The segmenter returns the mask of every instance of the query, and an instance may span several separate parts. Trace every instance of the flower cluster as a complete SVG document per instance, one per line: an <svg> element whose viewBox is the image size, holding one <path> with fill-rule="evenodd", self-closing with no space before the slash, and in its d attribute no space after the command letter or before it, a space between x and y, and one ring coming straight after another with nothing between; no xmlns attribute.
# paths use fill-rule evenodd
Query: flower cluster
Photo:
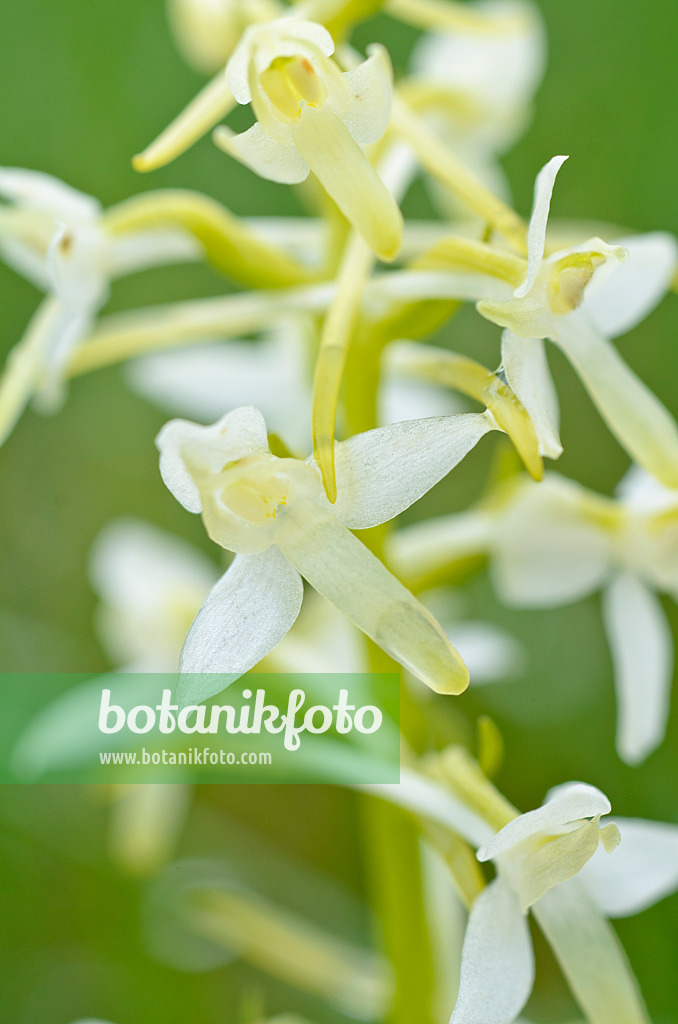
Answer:
<svg viewBox="0 0 678 1024"><path fill-rule="evenodd" d="M544 65L544 35L538 11L528 2L306 0L285 7L276 0L171 0L168 13L180 50L197 68L216 75L133 164L144 173L165 165L210 131L219 149L263 179L304 188L312 216L245 219L195 191L150 190L106 210L95 200L40 172L0 169L0 256L46 294L0 377L0 442L6 441L29 403L54 413L70 378L121 363L130 390L176 416L157 435L162 481L185 510L201 518L220 562L138 520L117 520L106 525L92 553L91 581L101 600L97 626L112 663L124 671L181 671L180 700L199 703L215 695L217 672L235 680L258 666L285 671L349 671L396 665L406 671L402 782L371 794L400 809L400 826L419 842L393 869L392 904L409 885L438 964L453 919L464 940L433 983L436 1018L458 1024L514 1024L532 992L536 968L528 913L545 936L584 1015L595 1024L645 1024L649 1019L636 980L608 919L638 912L678 888L678 825L614 817L607 797L591 784L569 783L549 792L542 807L521 815L489 782L502 750L496 727L483 718L478 764L452 735L435 731L439 705L416 681L449 700L476 683L519 677L531 653L493 624L466 622L449 607L459 573L487 568L498 600L509 607L554 608L602 592L602 620L615 674L618 755L636 766L662 743L669 713L674 644L660 594L678 599L678 426L672 414L624 361L613 343L651 313L676 281L678 246L670 233L634 234L549 221L552 196L566 156L553 156L537 174L529 220L515 212L498 158L525 128ZM210 942L358 1019L426 1020L390 908L382 920L390 967L266 903L257 893L202 880L172 899L186 942ZM561 457L560 411L544 341L559 348L632 465L614 496L599 495L543 466ZM122 787L115 794L110 848L124 869L153 876L172 855L190 802L188 787ZM227 295L102 315L116 278L150 267L189 261L206 263L230 282ZM400 526L396 520L474 453L486 434L508 438L511 460L472 508ZM377 8L420 31L408 73L396 82L389 53L377 39L362 57L350 44L352 29ZM430 339L466 304L497 328L495 370ZM403 218L403 200L419 175L440 217L426 222ZM252 125L240 134L223 123L238 105L251 107Z"/></svg>

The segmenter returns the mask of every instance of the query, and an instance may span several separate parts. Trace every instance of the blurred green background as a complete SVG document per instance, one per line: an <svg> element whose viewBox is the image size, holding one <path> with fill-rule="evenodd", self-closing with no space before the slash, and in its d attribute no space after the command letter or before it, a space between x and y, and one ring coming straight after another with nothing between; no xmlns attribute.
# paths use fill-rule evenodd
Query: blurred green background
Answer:
<svg viewBox="0 0 678 1024"><path fill-rule="evenodd" d="M5 891L2 1020L8 1024L67 1024L78 1016L98 1016L122 1024L223 1024L237 1019L243 993L258 993L262 978L237 962L206 974L186 974L159 963L148 954L141 925L144 887L113 870L106 851L107 808L87 790L6 788L0 794L0 871ZM170 185L204 190L243 214L296 212L292 191L262 181L228 160L206 138L175 164L144 179L132 172L130 160L196 92L202 81L182 64L169 35L162 0L62 0L57 4L28 0L3 6L0 61L2 163L47 171L111 204L139 190ZM86 573L89 547L104 522L123 513L148 519L210 550L199 519L186 515L160 483L153 438L166 417L127 392L116 369L75 381L63 412L47 420L29 412L0 454L0 669L94 671L108 667L91 627L94 604ZM676 0L621 5L613 0L540 0L550 39L550 62L530 130L505 160L519 211L529 213L534 173L554 153L570 153L555 190L554 216L603 219L639 230L664 229L678 233L676 98L678 89ZM666 743L640 769L625 768L614 755L612 680L597 599L554 613L502 611L481 578L468 586L469 611L505 624L528 645L531 659L527 680L440 703L440 716L492 714L504 734L508 755L498 785L523 810L540 804L547 787L573 777L592 782L609 794L617 813L678 822L678 712L674 711ZM273 894L283 888L287 902L346 935L366 940L365 872L360 850L358 799L350 794L317 788L211 787L198 794L180 854L232 858L245 873L256 865ZM549 352L561 398L565 452L558 469L609 493L628 464L563 360ZM678 962L678 895L618 928L643 987L655 1024L677 1023L675 966ZM671 295L654 315L619 343L629 363L672 410L678 411L678 299ZM201 267L146 272L116 285L110 309L219 293L225 283ZM478 495L492 459L494 441L490 441L420 504L409 518L462 507ZM1 356L19 339L39 299L35 289L1 265ZM455 347L496 365L499 331L469 312L451 323L444 338ZM359 43L381 38L390 47L397 68L404 68L414 33L382 17L359 30ZM298 1008L320 1022L341 1019L284 986L266 983L266 1011ZM419 189L407 205L410 215L428 215L425 194ZM261 844L285 857L285 864L268 865ZM537 991L534 1014L544 1011ZM308 889L312 872L323 877Z"/></svg>

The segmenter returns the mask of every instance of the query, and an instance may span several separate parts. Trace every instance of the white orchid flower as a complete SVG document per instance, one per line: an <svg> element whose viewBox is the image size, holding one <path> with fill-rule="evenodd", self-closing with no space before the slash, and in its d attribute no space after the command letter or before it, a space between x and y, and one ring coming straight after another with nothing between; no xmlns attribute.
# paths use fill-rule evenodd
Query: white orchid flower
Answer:
<svg viewBox="0 0 678 1024"><path fill-rule="evenodd" d="M620 819L608 823L609 801L595 786L569 782L550 791L542 808L521 815L485 780L464 752L457 749L440 755L453 754L453 766L437 780L405 767L399 784L355 787L402 807L430 823L448 828L478 850L478 861L493 862L498 876L476 896L470 911L462 953L459 993L449 1024L515 1024L529 997L534 979L534 957L527 916L531 912L548 941L587 1020L602 1024L650 1024L635 978L607 916L623 916L649 906L678 887L678 868L675 860L678 826L654 822Z"/></svg>
<svg viewBox="0 0 678 1024"><path fill-rule="evenodd" d="M666 491L645 474L637 471L623 484L618 501L601 498L571 482L556 477L546 478L544 490L537 493L527 483L495 525L491 547L491 570L497 592L506 603L528 607L559 606L603 589L603 619L613 662L618 711L617 748L621 758L632 765L644 760L662 741L668 717L674 657L671 632L656 591L662 591L678 597L678 575L676 571L676 528L673 524L678 508L678 493ZM647 501L660 491L661 506Z"/></svg>
<svg viewBox="0 0 678 1024"><path fill-rule="evenodd" d="M501 343L505 377L537 425L544 455L556 459L562 450L559 439L557 400L544 355L542 338L555 342L572 364L608 426L631 457L668 486L678 486L678 426L662 404L625 364L608 339L627 331L643 319L667 291L678 263L678 249L672 236L660 232L626 239L610 245L595 237L578 246L544 257L548 215L555 176L566 158L559 155L547 163L537 176L533 211L528 234L528 265L526 278L505 301L481 299L476 308L484 316L506 329Z"/></svg>
<svg viewBox="0 0 678 1024"><path fill-rule="evenodd" d="M337 205L380 257L392 260L400 249L403 229L402 216L396 202L360 147L380 140L388 126L392 91L392 70L387 52L382 46L371 47L369 58L353 70L343 73L331 59L335 45L329 32L319 24L288 17L248 28L227 66L226 75L231 90L238 104L251 103L258 122L238 136L222 125L215 133L215 140L221 148L266 179L284 183L301 183L313 172Z"/></svg>
<svg viewBox="0 0 678 1024"><path fill-rule="evenodd" d="M345 616L413 674L439 692L456 693L466 688L469 674L436 620L349 531L370 528L397 516L447 474L495 424L488 413L433 418L396 424L359 435L336 445L338 500L333 506L326 500L319 471L314 463L273 456L269 450L265 423L260 411L247 406L230 413L209 428L176 419L165 426L157 439L162 477L169 489L188 511L201 513L208 533L217 544L238 554L234 562L213 590L191 628L182 652L182 673L226 673L240 676L270 652L291 628L299 612L303 595L302 576Z"/></svg>
<svg viewBox="0 0 678 1024"><path fill-rule="evenodd" d="M0 255L9 265L49 294L32 320L22 341L10 352L4 375L0 381L0 443L4 440L33 394L38 391L45 404L55 403L64 367L71 352L90 330L97 312L107 302L111 279L148 266L197 258L201 247L181 231L160 228L117 236L107 233L100 202L41 172L14 168L0 168L0 197L8 202L0 208Z"/></svg>
<svg viewBox="0 0 678 1024"><path fill-rule="evenodd" d="M490 573L498 596L508 606L536 608L562 606L603 590L603 620L612 657L617 701L617 751L625 762L637 765L662 742L668 717L674 657L671 631L656 592L666 593L678 601L678 492L667 489L636 467L621 482L615 500L602 497L565 478L549 473L538 487L526 479L502 498L480 509L431 521L396 532L387 551L390 563L405 580L460 558L478 555L489 556Z"/></svg>
<svg viewBox="0 0 678 1024"><path fill-rule="evenodd" d="M546 56L545 32L538 8L531 3L509 0L465 4L470 15L476 13L478 21L447 28L441 24L439 30L424 34L414 48L411 60L412 77L400 86L404 94L417 109L434 120L435 130L476 173L483 182L505 199L510 195L508 182L495 158L511 146L525 129L530 119L532 98L543 76ZM449 204L449 194L437 189L437 196L447 195L445 206Z"/></svg>
<svg viewBox="0 0 678 1024"><path fill-rule="evenodd" d="M617 1024L622 1020L636 1024L648 1024L647 1012L620 946L614 940L597 900L597 887L591 874L585 887L578 876L602 845L607 854L615 850L621 836L616 824L601 824L601 816L609 813L609 801L597 788L572 782L553 790L542 807L510 821L477 855L480 861L493 861L498 875L482 892L472 906L464 942L459 995L449 1024L514 1024L530 994L534 979L534 957L526 915L530 907L560 962L574 995L588 1018L600 1024ZM596 867L602 874L608 858Z"/></svg>

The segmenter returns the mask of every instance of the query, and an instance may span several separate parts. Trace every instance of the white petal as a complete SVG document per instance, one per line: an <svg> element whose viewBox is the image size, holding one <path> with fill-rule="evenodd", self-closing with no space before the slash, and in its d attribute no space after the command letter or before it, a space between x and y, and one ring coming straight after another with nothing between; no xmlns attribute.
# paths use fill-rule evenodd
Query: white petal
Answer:
<svg viewBox="0 0 678 1024"><path fill-rule="evenodd" d="M539 924L553 950L574 995L587 1019L598 1024L650 1024L637 983L621 945L612 927L596 908L577 879L572 879L550 890L532 908Z"/></svg>
<svg viewBox="0 0 678 1024"><path fill-rule="evenodd" d="M538 438L540 454L551 459L557 459L563 451L559 435L559 409L557 395L547 362L543 340L519 338L506 329L502 335L502 363L507 382L526 410L532 421Z"/></svg>
<svg viewBox="0 0 678 1024"><path fill-rule="evenodd" d="M630 369L610 342L602 335L597 333L585 316L577 312L559 318L557 335L553 339L569 359L608 426L631 457L668 487L678 487L678 428L674 419L655 395Z"/></svg>
<svg viewBox="0 0 678 1024"><path fill-rule="evenodd" d="M675 490L663 486L659 481L640 466L632 465L615 489L615 496L629 509L635 512L644 513L663 512L675 507L678 497Z"/></svg>
<svg viewBox="0 0 678 1024"><path fill-rule="evenodd" d="M336 445L337 501L333 508L334 514L351 529L369 528L390 520L414 503L457 465L485 434L496 427L492 418L485 414L471 413L402 422L357 435Z"/></svg>
<svg viewBox="0 0 678 1024"><path fill-rule="evenodd" d="M609 813L612 807L606 796L595 787L582 783L569 783L558 787L542 807L521 815L509 823L482 849L478 850L477 857L481 862L493 859L527 839L543 833L548 834L553 830L579 820Z"/></svg>
<svg viewBox="0 0 678 1024"><path fill-rule="evenodd" d="M226 573L213 589L192 625L182 651L180 669L182 674L177 695L180 702L189 703L205 700L248 671L280 642L295 622L303 600L303 585L299 574L276 547L272 547L257 555L238 555ZM211 678L206 673L225 673L233 677L227 680L218 675Z"/></svg>
<svg viewBox="0 0 678 1024"><path fill-rule="evenodd" d="M98 200L67 185L55 177L40 172L18 168L0 168L0 196L21 206L49 213L62 220L79 222L97 219L101 211L101 205Z"/></svg>
<svg viewBox="0 0 678 1024"><path fill-rule="evenodd" d="M342 77L349 91L346 103L337 108L330 96L330 102L356 141L362 144L374 143L382 137L388 126L390 116L393 87L393 71L389 55L382 45L373 45L368 49L369 57L354 69L345 73Z"/></svg>
<svg viewBox="0 0 678 1024"><path fill-rule="evenodd" d="M578 600L597 590L605 580L609 572L611 553L610 541L604 530L585 515L577 485L551 474L540 484L526 484L495 527L491 572L494 584L502 600L507 604L526 607L552 607Z"/></svg>
<svg viewBox="0 0 678 1024"><path fill-rule="evenodd" d="M449 1024L513 1024L530 995L534 980L534 957L527 919L521 911L516 895L502 879L496 878L475 900L469 916L462 954L460 990Z"/></svg>
<svg viewBox="0 0 678 1024"><path fill-rule="evenodd" d="M185 351L169 352L132 361L126 368L126 376L133 389L169 412L210 422L244 402L250 402L261 410L270 431L276 433L297 451L304 453L310 449L310 369L307 365L306 351L298 331L284 329L274 336L257 341L228 341L220 345L192 346ZM303 408L309 411L305 418L300 415Z"/></svg>
<svg viewBox="0 0 678 1024"><path fill-rule="evenodd" d="M678 889L678 825L646 820L614 817L621 835L621 844L610 856L601 847L580 873L579 879L602 914L611 918L625 917L641 912Z"/></svg>
<svg viewBox="0 0 678 1024"><path fill-rule="evenodd" d="M469 671L472 686L501 682L516 677L523 669L526 663L526 651L518 641L504 630L490 623L479 621L455 621L448 626L442 621L443 627L455 644Z"/></svg>
<svg viewBox="0 0 678 1024"><path fill-rule="evenodd" d="M93 589L108 603L138 615L147 614L162 604L168 592L184 589L200 593L204 596L217 580L217 570L213 563L197 549L182 539L140 520L121 518L109 522L99 534L91 550L89 571Z"/></svg>
<svg viewBox="0 0 678 1024"><path fill-rule="evenodd" d="M217 472L226 464L253 453L268 451L266 424L261 413L252 406L246 406L230 412L217 422L207 427L184 420L172 420L163 427L156 438L156 445L160 452L160 471L164 482L176 499L190 512L197 513L202 510L201 500L196 484L186 468L181 449L187 446L199 448L202 456Z"/></svg>
<svg viewBox="0 0 678 1024"><path fill-rule="evenodd" d="M537 6L530 3L486 3L470 6L491 21L487 31L445 32L424 35L415 46L411 60L412 69L423 77L440 81L468 95L490 112L498 106L502 108L520 106L529 102L543 74L546 55L545 33ZM500 24L513 18L517 24L505 25ZM491 24L492 19L498 22L496 27Z"/></svg>
<svg viewBox="0 0 678 1024"><path fill-rule="evenodd" d="M230 89L238 103L247 105L251 100L251 93L249 77L251 62L256 58L266 66L278 57L292 55L297 51L304 51L303 43L309 43L327 57L334 53L334 43L330 34L324 27L317 23L288 17L252 26L246 30L227 65L226 76ZM290 43L300 43L297 47L290 49Z"/></svg>
<svg viewBox="0 0 678 1024"><path fill-rule="evenodd" d="M362 791L367 792L439 825L443 825L467 840L471 845L476 846L488 841L492 834L490 826L447 790L437 783L413 770L401 767L400 782L395 784L362 784L352 787Z"/></svg>
<svg viewBox="0 0 678 1024"><path fill-rule="evenodd" d="M673 644L671 632L658 597L630 572L616 577L605 592L603 600L603 616L614 668L617 703L617 749L620 757L629 764L636 764L644 760L661 742L665 733L669 710L670 691L673 674Z"/></svg>
<svg viewBox="0 0 678 1024"><path fill-rule="evenodd" d="M236 134L224 125L218 127L213 134L214 141L222 150L242 163L263 178L282 184L294 184L304 182L309 175L309 166L293 144L285 144L273 138L265 132L258 122L242 134Z"/></svg>
<svg viewBox="0 0 678 1024"><path fill-rule="evenodd" d="M528 271L526 279L514 292L515 298L523 298L530 292L536 280L544 254L546 230L552 194L557 173L568 156L555 156L538 173L535 184L533 207L528 234Z"/></svg>
<svg viewBox="0 0 678 1024"><path fill-rule="evenodd" d="M661 300L669 289L678 265L678 246L673 236L662 231L619 239L616 243L629 251L628 261L617 264L614 272L599 279L595 274L586 290L582 309L600 332L608 337L615 337L629 331L646 317Z"/></svg>
<svg viewBox="0 0 678 1024"><path fill-rule="evenodd" d="M308 582L360 629L393 658L437 692L460 693L468 686L468 673L456 651L433 616L335 516L318 516L316 504L305 514L290 507L279 525L276 540L282 551Z"/></svg>

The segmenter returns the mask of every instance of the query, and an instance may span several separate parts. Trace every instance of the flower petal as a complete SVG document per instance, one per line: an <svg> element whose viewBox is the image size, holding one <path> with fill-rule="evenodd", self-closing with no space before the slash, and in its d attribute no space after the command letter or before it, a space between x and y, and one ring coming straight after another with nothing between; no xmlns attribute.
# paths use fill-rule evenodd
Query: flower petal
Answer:
<svg viewBox="0 0 678 1024"><path fill-rule="evenodd" d="M446 633L452 638L469 671L472 686L476 686L501 682L514 678L522 672L526 662L526 652L522 644L500 627L488 622L469 620L463 621L452 622L449 627L443 622Z"/></svg>
<svg viewBox="0 0 678 1024"><path fill-rule="evenodd" d="M374 795L439 825L445 826L465 839L475 847L488 841L492 834L492 830L485 820L473 812L452 793L436 782L405 766L401 767L400 782L393 784L360 784L353 787L361 791Z"/></svg>
<svg viewBox="0 0 678 1024"><path fill-rule="evenodd" d="M519 338L506 329L502 336L502 363L507 382L529 415L537 435L540 453L545 457L557 460L563 451L559 435L559 409L557 396L546 358L543 340Z"/></svg>
<svg viewBox="0 0 678 1024"><path fill-rule="evenodd" d="M678 889L678 825L648 820L619 818L615 816L614 820L621 834L621 844L610 858L601 848L582 870L579 879L602 914L614 918L630 916L648 908Z"/></svg>
<svg viewBox="0 0 678 1024"><path fill-rule="evenodd" d="M284 184L295 184L305 181L309 173L309 166L292 143L287 145L273 138L265 132L258 122L245 132L236 134L224 125L218 127L213 134L213 140L218 147L265 179Z"/></svg>
<svg viewBox="0 0 678 1024"><path fill-rule="evenodd" d="M304 104L299 120L292 128L293 137L299 152L343 214L381 258L389 261L397 255L402 241L403 219L398 205L343 122L327 106L316 108Z"/></svg>
<svg viewBox="0 0 678 1024"><path fill-rule="evenodd" d="M489 414L470 413L401 422L357 435L336 445L337 500L332 512L346 525L353 529L369 528L390 520L409 507L455 467L486 433L497 428Z"/></svg>
<svg viewBox="0 0 678 1024"><path fill-rule="evenodd" d="M349 91L348 101L340 107L336 106L331 96L331 106L344 123L355 140L361 144L369 144L378 141L386 131L390 116L393 87L393 69L388 51L382 45L374 44L368 48L368 58L352 70L345 73L342 77Z"/></svg>
<svg viewBox="0 0 678 1024"><path fill-rule="evenodd" d="M526 484L503 515L499 518L494 534L491 568L494 584L502 600L507 604L526 607L552 607L578 600L597 590L608 575L611 557L610 542L605 531L586 516L577 485L551 474L542 484Z"/></svg>
<svg viewBox="0 0 678 1024"><path fill-rule="evenodd" d="M533 913L553 950L574 995L587 1019L594 1024L650 1024L638 985L622 947L613 929L593 904L578 879L573 879L547 892L533 907Z"/></svg>
<svg viewBox="0 0 678 1024"><path fill-rule="evenodd" d="M673 643L671 633L658 597L633 574L625 573L616 577L605 592L603 600L603 617L614 668L617 703L617 749L620 757L629 764L638 764L657 748L664 736L669 712L670 692L673 674Z"/></svg>
<svg viewBox="0 0 678 1024"><path fill-rule="evenodd" d="M552 194L557 174L562 165L568 158L567 156L555 156L538 173L535 183L533 207L528 233L528 272L525 280L514 292L515 298L524 298L531 290L536 280L544 254L546 230Z"/></svg>
<svg viewBox="0 0 678 1024"><path fill-rule="evenodd" d="M497 878L483 890L473 904L468 921L462 954L460 990L449 1024L513 1024L529 997L534 981L534 957L527 919L522 913L516 896L511 889L501 878Z"/></svg>
<svg viewBox="0 0 678 1024"><path fill-rule="evenodd" d="M296 450L306 453L311 445L310 425L300 419L299 410L310 407L310 378L302 339L292 325L283 325L278 333L257 341L231 341L146 357L131 362L126 368L126 377L133 389L171 413L212 421L243 402L250 402L262 411L268 428Z"/></svg>
<svg viewBox="0 0 678 1024"><path fill-rule="evenodd" d="M579 820L609 813L611 809L610 801L598 788L582 783L567 783L556 788L541 807L521 815L504 826L486 846L477 852L478 859L482 862L492 859L530 838Z"/></svg>
<svg viewBox="0 0 678 1024"><path fill-rule="evenodd" d="M230 88L238 103L247 105L251 100L251 93L249 75L251 61L256 57L258 63L263 63L264 67L280 56L292 55L298 49L303 51L305 42L320 51L323 56L328 57L334 52L334 43L330 34L325 27L315 22L288 17L253 25L245 31L226 68L226 77ZM301 44L290 53L290 42Z"/></svg>
<svg viewBox="0 0 678 1024"><path fill-rule="evenodd" d="M625 363L611 343L603 336L596 332L583 315L573 313L558 320L558 335L554 339L572 364L609 428L631 457L669 487L678 487L678 427L667 409Z"/></svg>
<svg viewBox="0 0 678 1024"><path fill-rule="evenodd" d="M308 510L290 507L280 524L277 543L285 555L305 579L352 622L393 658L437 692L460 693L468 686L468 674L461 659L437 622L430 613L345 526L332 516L318 517L316 506Z"/></svg>
<svg viewBox="0 0 678 1024"><path fill-rule="evenodd" d="M582 308L598 330L607 337L616 337L632 329L650 313L669 290L678 265L678 246L673 236L663 232L655 232L621 239L615 243L628 250L629 257L626 262L618 264L613 273L600 278L595 275L585 292Z"/></svg>
<svg viewBox="0 0 678 1024"><path fill-rule="evenodd" d="M184 420L172 420L163 427L156 438L156 445L160 452L160 470L163 481L174 496L189 512L198 513L202 511L201 499L197 487L184 462L181 448L199 443L202 458L209 461L216 473L228 462L235 461L251 453L268 451L266 424L260 411L252 406L246 406L228 413L217 422L207 427Z"/></svg>
<svg viewBox="0 0 678 1024"><path fill-rule="evenodd" d="M78 222L95 220L101 212L101 203L96 199L71 187L53 176L29 169L2 167L0 171L0 196L20 206L49 213L66 222L74 221Z"/></svg>
<svg viewBox="0 0 678 1024"><path fill-rule="evenodd" d="M303 600L303 585L299 574L275 546L259 554L236 556L230 568L212 590L191 627L182 651L180 669L182 674L176 694L180 702L189 703L205 700L248 671L280 642L295 622ZM211 677L205 673L225 673L233 677L225 681L221 675Z"/></svg>

